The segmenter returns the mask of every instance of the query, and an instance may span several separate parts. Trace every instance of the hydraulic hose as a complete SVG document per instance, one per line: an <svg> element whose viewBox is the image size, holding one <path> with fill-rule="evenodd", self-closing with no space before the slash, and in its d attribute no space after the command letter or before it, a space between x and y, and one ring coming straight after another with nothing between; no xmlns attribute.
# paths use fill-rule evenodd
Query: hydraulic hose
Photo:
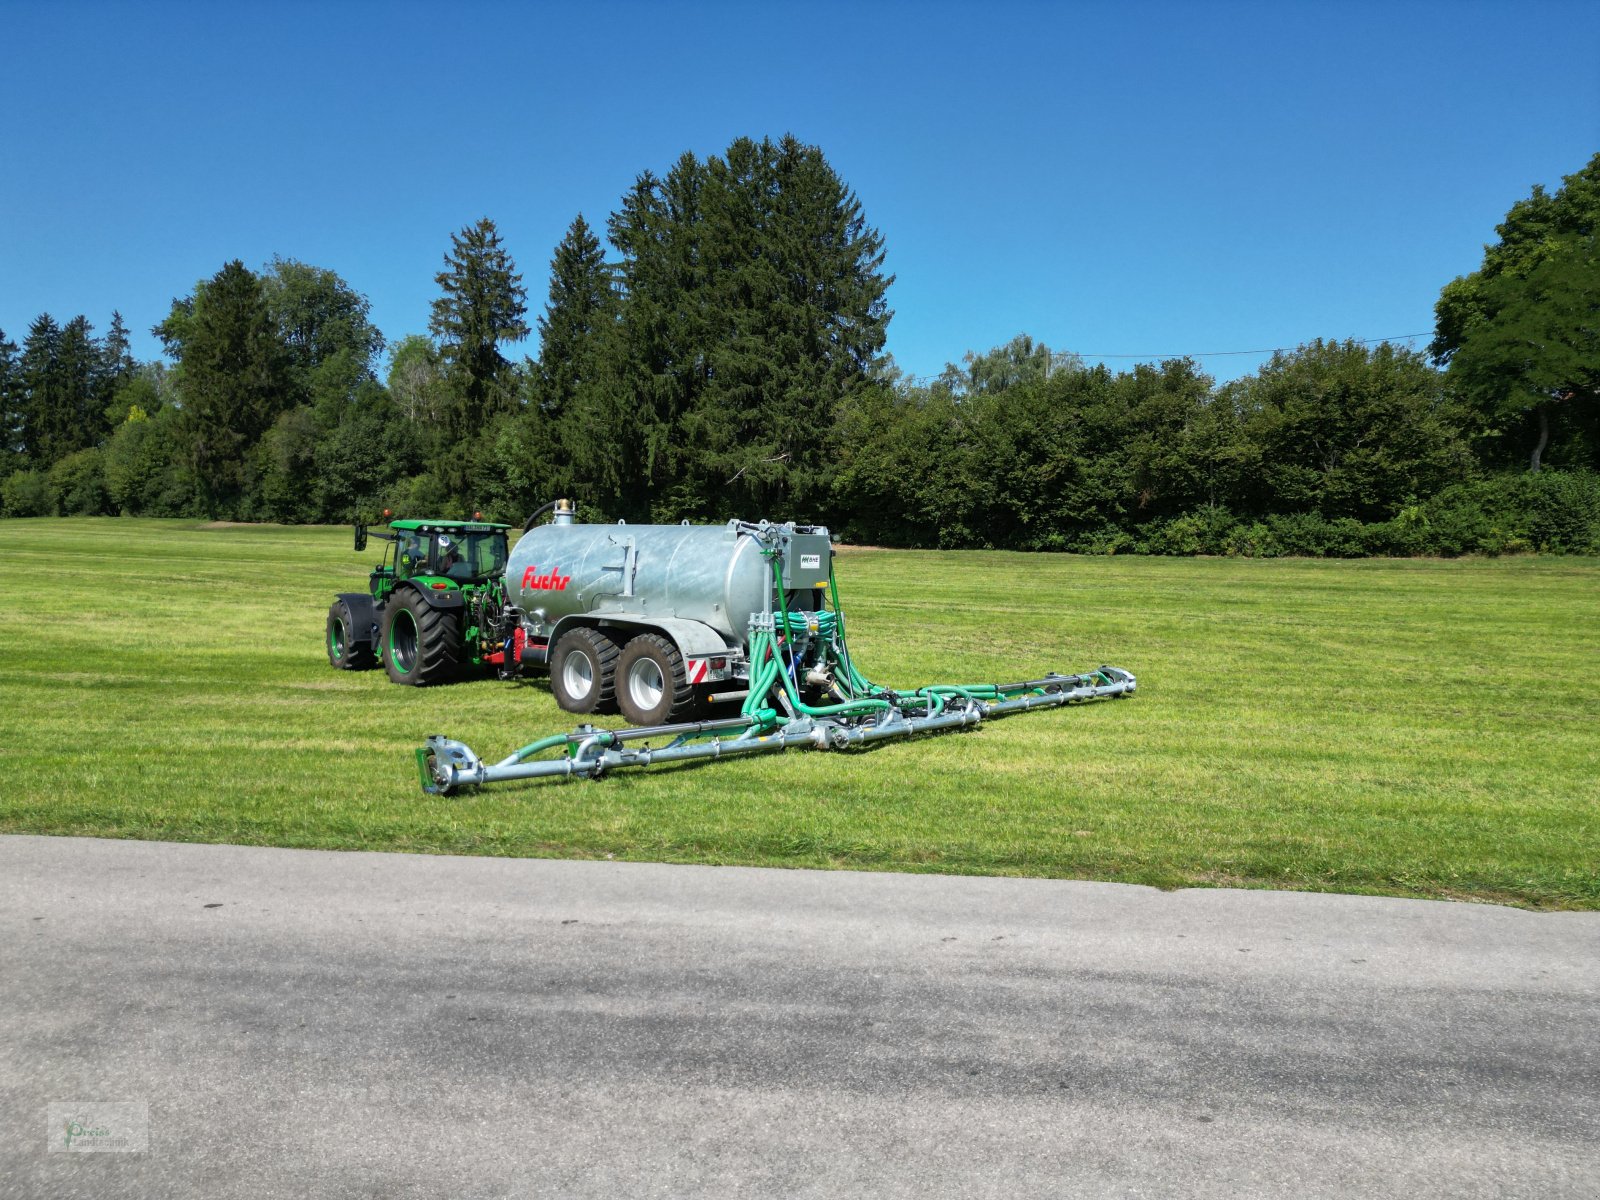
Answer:
<svg viewBox="0 0 1600 1200"><path fill-rule="evenodd" d="M525 534L529 532L533 529L535 521L545 513L551 511L559 502L559 500L554 500L537 509L528 517L523 530Z"/></svg>

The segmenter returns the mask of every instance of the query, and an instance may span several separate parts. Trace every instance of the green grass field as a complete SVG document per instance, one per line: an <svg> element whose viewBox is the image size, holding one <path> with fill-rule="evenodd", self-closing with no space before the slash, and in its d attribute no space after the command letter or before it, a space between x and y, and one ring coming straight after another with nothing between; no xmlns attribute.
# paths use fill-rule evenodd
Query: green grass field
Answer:
<svg viewBox="0 0 1600 1200"><path fill-rule="evenodd" d="M87 520L1 521L9 601L0 612L1 831L325 847L1032 875L1180 885L1221 884L1486 899L1541 907L1600 908L1600 562L1565 559L1322 562L1100 558L972 552L844 551L838 571L856 653L869 675L896 685L1005 678L1114 663L1140 676L1136 698L997 720L979 729L848 753L798 752L573 782L508 784L446 799L421 794L411 751L430 732L457 737L491 760L538 735L571 727L541 680L414 690L326 666L322 620L333 591L361 589L375 550L354 556L346 528L212 527L193 521Z"/></svg>

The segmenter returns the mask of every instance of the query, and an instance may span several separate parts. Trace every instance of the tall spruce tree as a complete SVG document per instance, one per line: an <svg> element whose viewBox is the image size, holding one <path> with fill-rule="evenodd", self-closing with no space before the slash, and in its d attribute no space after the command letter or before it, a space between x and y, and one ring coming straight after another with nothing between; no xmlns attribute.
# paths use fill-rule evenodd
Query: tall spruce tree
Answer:
<svg viewBox="0 0 1600 1200"><path fill-rule="evenodd" d="M19 347L0 330L0 479L22 465L24 418L22 408L22 393L18 355Z"/></svg>
<svg viewBox="0 0 1600 1200"><path fill-rule="evenodd" d="M236 259L196 289L194 296L175 302L167 320L154 329L177 360L176 373L188 463L195 475L197 506L208 516L228 516L243 513L247 500L246 457L279 416L294 403L294 390L289 358L281 340L260 279Z"/></svg>
<svg viewBox="0 0 1600 1200"><path fill-rule="evenodd" d="M21 447L35 469L46 468L69 451L64 443L63 428L69 421L70 394L61 365L62 329L50 314L44 313L34 320L24 341L18 368Z"/></svg>
<svg viewBox="0 0 1600 1200"><path fill-rule="evenodd" d="M503 432L502 419L518 411L522 378L501 350L503 345L522 341L531 332L526 322L526 291L493 221L485 217L452 236L452 251L445 256L445 270L435 276L443 294L433 302L429 328L439 345L450 396L442 442L432 469L456 508L463 510L484 504L494 469L494 447Z"/></svg>
<svg viewBox="0 0 1600 1200"><path fill-rule="evenodd" d="M721 156L702 161L685 154L663 179L642 175L609 223L610 238L622 257L622 394L644 410L634 476L652 490L652 506L661 517L711 516L772 509L801 515L821 512L827 492L834 413L841 400L867 385L889 322L881 236L866 223L859 200L814 147L787 136L779 141L739 139Z"/></svg>
<svg viewBox="0 0 1600 1200"><path fill-rule="evenodd" d="M552 258L548 299L543 314L537 318L540 346L532 393L539 409L550 419L558 419L581 389L595 385L603 341L612 333L619 309L615 273L606 260L600 241L579 213L558 245Z"/></svg>
<svg viewBox="0 0 1600 1200"><path fill-rule="evenodd" d="M62 328L58 364L65 402L55 413L55 441L60 450L53 457L57 458L99 444L109 430L105 411L103 345L94 337L93 326L80 314Z"/></svg>
<svg viewBox="0 0 1600 1200"><path fill-rule="evenodd" d="M113 389L125 382L137 372L138 364L132 353L129 331L120 311L113 310L111 322L101 347L100 372L103 380L107 381Z"/></svg>
<svg viewBox="0 0 1600 1200"><path fill-rule="evenodd" d="M892 279L882 274L883 240L865 221L860 201L831 168L819 149L787 136L779 141L739 139L710 164L706 203L706 258L716 331L709 382L690 421L692 439L706 447L707 485L726 488L730 503L756 510L771 508L816 515L824 497L831 456L828 438L840 400L867 384L869 370L883 348L889 316L884 296Z"/></svg>
<svg viewBox="0 0 1600 1200"><path fill-rule="evenodd" d="M594 511L608 515L621 510L617 487L625 473L617 460L626 425L615 416L619 296L615 269L607 263L600 241L580 214L572 223L553 254L547 304L538 321L540 353L530 375L530 403L512 437L501 447L502 469L524 507L531 507L557 493L580 494Z"/></svg>
<svg viewBox="0 0 1600 1200"><path fill-rule="evenodd" d="M697 450L681 440L681 421L705 384L710 368L702 210L706 168L692 153L683 154L664 178L647 171L640 175L608 222L608 237L621 256L620 271L623 299L619 332L600 411L590 413L591 427L583 431L595 443L595 460L604 462L618 511L627 516L674 519L701 511L705 504L691 469Z"/></svg>
<svg viewBox="0 0 1600 1200"><path fill-rule="evenodd" d="M438 342L459 401L454 423L460 437L479 435L490 419L515 407L517 391L515 374L501 346L522 341L531 332L526 322L526 291L493 221L485 217L452 236L452 251L445 256L445 269L435 276L443 294L433 301L429 327Z"/></svg>

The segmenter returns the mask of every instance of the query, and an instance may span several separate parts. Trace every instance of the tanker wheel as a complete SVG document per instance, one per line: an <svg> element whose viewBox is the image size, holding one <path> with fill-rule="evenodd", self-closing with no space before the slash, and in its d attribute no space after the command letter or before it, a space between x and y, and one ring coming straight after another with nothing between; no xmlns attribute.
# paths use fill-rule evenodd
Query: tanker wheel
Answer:
<svg viewBox="0 0 1600 1200"><path fill-rule="evenodd" d="M550 657L551 687L558 704L565 711L576 713L615 713L615 671L620 651L613 640L597 629L579 627L568 631L558 640Z"/></svg>
<svg viewBox="0 0 1600 1200"><path fill-rule="evenodd" d="M672 642L656 634L641 634L630 641L623 650L617 665L617 701L623 715L634 726L650 726L691 720L698 707L698 695L688 682L682 655Z"/></svg>
<svg viewBox="0 0 1600 1200"><path fill-rule="evenodd" d="M371 642L352 639L355 623L347 602L337 599L330 607L327 620L325 645L330 663L334 668L342 670L366 670L375 666L377 661Z"/></svg>
<svg viewBox="0 0 1600 1200"><path fill-rule="evenodd" d="M458 673L462 648L462 633L458 610L436 609L409 587L391 598L385 608L380 639L383 664L392 683L411 686L422 686L450 681Z"/></svg>

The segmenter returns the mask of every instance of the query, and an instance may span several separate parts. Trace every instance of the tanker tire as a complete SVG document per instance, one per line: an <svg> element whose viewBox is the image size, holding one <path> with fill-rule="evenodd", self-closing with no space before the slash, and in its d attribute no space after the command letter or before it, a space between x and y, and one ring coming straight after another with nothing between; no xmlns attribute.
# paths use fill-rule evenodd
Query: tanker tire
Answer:
<svg viewBox="0 0 1600 1200"><path fill-rule="evenodd" d="M447 682L457 677L462 653L462 634L458 610L435 609L408 587L391 597L384 610L381 628L382 661L391 683L409 686L424 686Z"/></svg>
<svg viewBox="0 0 1600 1200"><path fill-rule="evenodd" d="M331 667L341 670L366 670L377 666L377 657L370 642L352 640L354 621L347 603L337 599L330 607L327 620L325 644Z"/></svg>
<svg viewBox="0 0 1600 1200"><path fill-rule="evenodd" d="M599 630L581 627L567 631L557 642L550 657L550 675L552 692L562 710L574 713L612 713L616 712L615 693L615 671L620 652L614 641Z"/></svg>
<svg viewBox="0 0 1600 1200"><path fill-rule="evenodd" d="M641 634L630 641L623 650L616 669L617 702L625 719L635 726L651 726L691 720L699 706L699 698L694 688L688 683L682 655L672 642L656 634Z"/></svg>

